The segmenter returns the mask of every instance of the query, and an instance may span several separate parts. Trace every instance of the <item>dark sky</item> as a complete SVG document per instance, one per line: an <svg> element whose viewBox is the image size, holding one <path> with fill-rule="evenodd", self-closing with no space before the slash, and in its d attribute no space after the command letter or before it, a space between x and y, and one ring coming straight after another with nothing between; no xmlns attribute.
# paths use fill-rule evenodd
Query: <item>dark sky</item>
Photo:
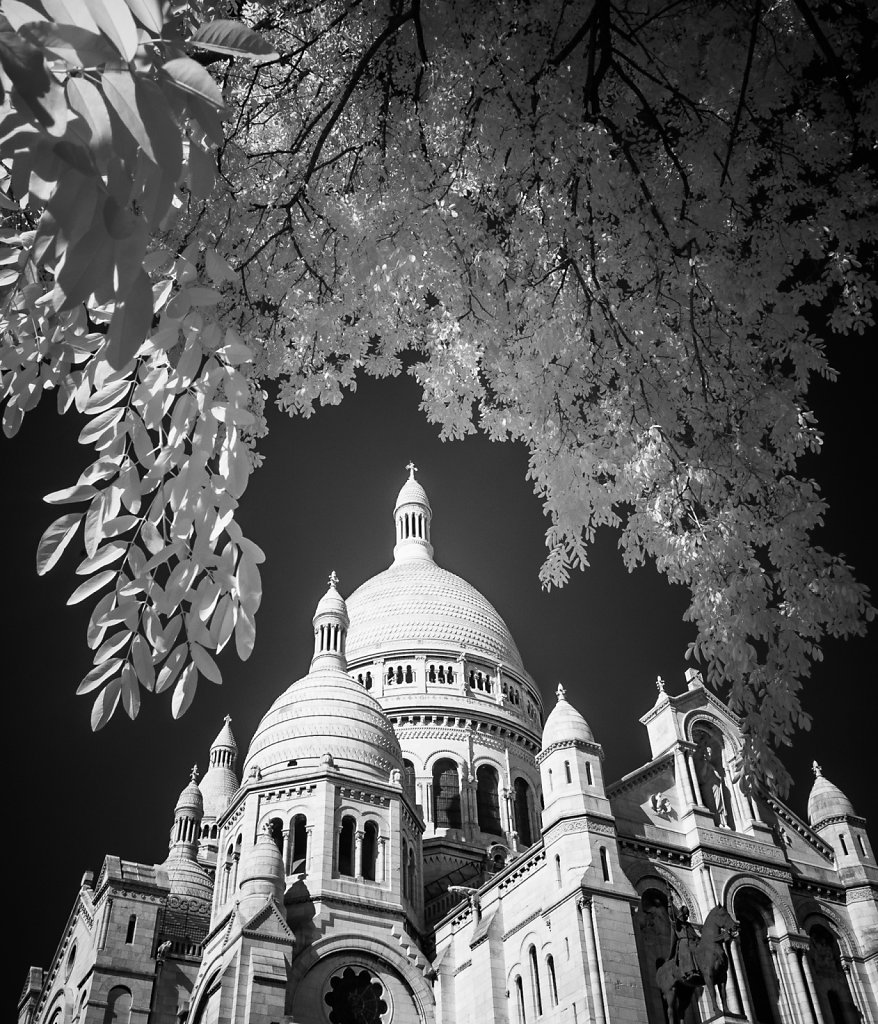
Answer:
<svg viewBox="0 0 878 1024"><path fill-rule="evenodd" d="M267 463L252 479L239 516L246 533L268 552L255 652L247 664L238 662L232 646L222 655L223 687L202 680L193 707L179 723L170 718L170 694L146 699L134 723L121 712L96 736L89 729L90 697L74 697L76 685L91 665L84 632L93 601L66 609L66 598L80 580L72 574L81 552L71 549L48 577L37 578L33 559L40 534L59 512L40 501L43 493L72 484L90 457L75 441L78 428L72 417L57 418L50 396L26 421L18 438L1 442L4 488L1 515L7 545L3 629L5 684L13 706L7 722L8 872L14 952L7 971L17 1000L28 964L49 966L84 870L98 871L106 852L149 863L164 860L174 804L194 761L204 773L210 743L228 712L243 756L255 726L276 695L307 671L311 653L311 617L330 570L337 570L344 595L389 564L392 557L394 500L412 458L433 506L433 539L438 563L466 578L492 601L511 629L528 668L540 686L548 708L560 679L606 751L607 779L616 779L649 759L646 732L637 720L655 700L654 679L661 673L671 693L683 691L684 651L693 631L681 621L686 596L648 567L629 575L621 565L614 535L599 535L591 568L560 591L542 593L538 581L546 520L526 478L524 449L479 438L444 445L417 409L418 389L406 379L363 382L358 393L304 421L272 414L272 432L262 445ZM807 464L832 503L822 543L847 554L862 580L875 589L873 443L869 435L877 358L869 341L837 342L829 357L844 374L839 385L818 385L814 400L827 436L823 455ZM874 628L866 639L829 643L804 696L815 722L784 758L796 781L788 802L804 816L815 756L862 813L876 822L874 706L876 644Z"/></svg>

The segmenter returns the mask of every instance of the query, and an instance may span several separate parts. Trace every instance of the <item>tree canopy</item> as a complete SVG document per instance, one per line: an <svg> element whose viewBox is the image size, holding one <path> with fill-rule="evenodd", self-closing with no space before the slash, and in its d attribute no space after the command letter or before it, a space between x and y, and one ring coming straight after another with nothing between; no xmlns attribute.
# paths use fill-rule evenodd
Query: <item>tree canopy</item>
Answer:
<svg viewBox="0 0 878 1024"><path fill-rule="evenodd" d="M413 374L423 389L422 409L448 439L478 431L527 444L530 477L549 520L542 583L558 586L588 561L588 545L602 524L618 529L622 557L631 569L647 559L690 590L696 637L689 654L745 721L747 778L786 778L772 748L808 722L798 694L825 637L861 633L873 610L844 560L813 543L826 505L798 463L821 442L807 396L812 375L832 376L825 339L863 333L874 324L876 211L876 25L864 2L624 0L467 3L463 0L160 4L158 0L5 0L0 35L4 109L0 132L3 427L11 435L47 391L90 417L79 438L95 455L77 481L46 496L51 504L81 506L48 526L37 555L38 572L48 571L81 528L87 553L70 603L98 596L87 633L95 664L78 689L94 695L92 724L99 729L121 705L134 718L142 691L173 691L174 716L190 706L199 678L221 679L213 654L233 641L244 659L254 643L263 553L238 527L234 515L258 459L269 386L289 413L306 416L355 388L358 375Z"/></svg>

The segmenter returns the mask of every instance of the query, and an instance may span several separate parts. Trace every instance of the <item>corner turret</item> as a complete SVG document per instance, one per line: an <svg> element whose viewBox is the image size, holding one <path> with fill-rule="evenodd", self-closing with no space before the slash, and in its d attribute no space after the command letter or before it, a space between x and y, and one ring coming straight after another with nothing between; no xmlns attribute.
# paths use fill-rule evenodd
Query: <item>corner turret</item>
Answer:
<svg viewBox="0 0 878 1024"><path fill-rule="evenodd" d="M433 559L433 547L430 541L430 533L432 510L425 490L415 478L416 467L410 462L407 467L409 476L398 494L394 511L396 542L394 549L394 561L399 562L411 559Z"/></svg>

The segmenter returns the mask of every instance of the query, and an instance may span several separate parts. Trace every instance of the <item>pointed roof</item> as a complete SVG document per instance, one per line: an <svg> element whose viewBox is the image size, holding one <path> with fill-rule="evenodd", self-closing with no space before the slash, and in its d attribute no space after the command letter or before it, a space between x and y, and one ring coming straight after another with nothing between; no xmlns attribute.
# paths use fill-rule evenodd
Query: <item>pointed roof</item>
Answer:
<svg viewBox="0 0 878 1024"><path fill-rule="evenodd" d="M563 685L559 683L556 691L557 702L547 719L543 730L542 741L542 747L544 751L554 744L564 742L579 741L594 743L594 736L588 724L580 712L569 703L566 698L566 691Z"/></svg>
<svg viewBox="0 0 878 1024"><path fill-rule="evenodd" d="M227 715L224 718L224 723L217 736L211 745L211 751L217 748L230 748L237 751L237 745L230 726L231 720L231 716Z"/></svg>
<svg viewBox="0 0 878 1024"><path fill-rule="evenodd" d="M394 509L395 513L404 505L414 504L424 506L427 510L432 511L425 489L415 477L418 468L410 461L406 468L409 472L409 476L398 493Z"/></svg>
<svg viewBox="0 0 878 1024"><path fill-rule="evenodd" d="M188 817L196 818L200 821L203 814L203 797L197 781L199 772L194 764L190 773L190 781L181 792L175 806L175 818L185 813Z"/></svg>
<svg viewBox="0 0 878 1024"><path fill-rule="evenodd" d="M315 626L322 617L331 616L341 618L345 625L349 624L348 614L346 604L344 599L338 590L339 577L333 570L328 577L328 589L316 606L313 622Z"/></svg>
<svg viewBox="0 0 878 1024"><path fill-rule="evenodd" d="M820 765L815 760L812 766L815 776L815 780L809 795L807 811L809 823L812 827L818 827L824 820L841 816L857 816L852 804L844 793L824 776Z"/></svg>

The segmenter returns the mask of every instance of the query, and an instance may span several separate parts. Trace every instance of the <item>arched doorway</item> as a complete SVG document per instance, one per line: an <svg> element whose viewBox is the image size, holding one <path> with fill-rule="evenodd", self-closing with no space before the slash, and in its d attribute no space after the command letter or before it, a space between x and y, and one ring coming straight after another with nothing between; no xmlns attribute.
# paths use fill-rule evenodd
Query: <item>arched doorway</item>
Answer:
<svg viewBox="0 0 878 1024"><path fill-rule="evenodd" d="M826 1024L859 1024L860 1016L852 996L846 975L843 968L837 939L830 929L822 923L815 923L809 930L809 948L807 954L811 967L815 986L822 1008Z"/></svg>
<svg viewBox="0 0 878 1024"><path fill-rule="evenodd" d="M739 922L739 937L741 960L745 975L756 1024L784 1024L780 1009L780 988L773 964L768 940L775 921L773 906L767 896L757 889L748 887L740 890L734 900L734 916Z"/></svg>

